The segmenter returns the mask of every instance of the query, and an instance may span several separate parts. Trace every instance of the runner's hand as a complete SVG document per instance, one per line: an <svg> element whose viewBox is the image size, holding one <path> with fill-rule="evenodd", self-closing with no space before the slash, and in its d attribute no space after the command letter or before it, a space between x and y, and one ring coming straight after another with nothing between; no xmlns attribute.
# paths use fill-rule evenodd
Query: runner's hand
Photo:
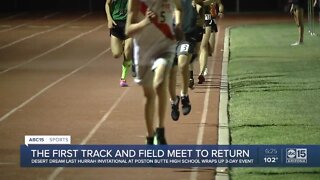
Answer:
<svg viewBox="0 0 320 180"><path fill-rule="evenodd" d="M111 29L115 26L117 25L115 21L111 20L113 21L108 22L108 28Z"/></svg>

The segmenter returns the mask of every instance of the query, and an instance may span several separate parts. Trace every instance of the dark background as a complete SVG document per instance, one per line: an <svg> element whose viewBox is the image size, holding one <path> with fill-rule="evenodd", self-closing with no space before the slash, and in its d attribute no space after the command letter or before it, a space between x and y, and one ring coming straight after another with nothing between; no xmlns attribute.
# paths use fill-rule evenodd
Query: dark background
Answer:
<svg viewBox="0 0 320 180"><path fill-rule="evenodd" d="M0 11L24 11L47 10L57 10L61 11L65 10L69 11L74 10L90 10L95 11L104 10L105 0L1 0ZM221 0L225 6L225 12L237 12L237 9L241 12L283 12L288 0L239 0L239 10L237 7L237 0Z"/></svg>

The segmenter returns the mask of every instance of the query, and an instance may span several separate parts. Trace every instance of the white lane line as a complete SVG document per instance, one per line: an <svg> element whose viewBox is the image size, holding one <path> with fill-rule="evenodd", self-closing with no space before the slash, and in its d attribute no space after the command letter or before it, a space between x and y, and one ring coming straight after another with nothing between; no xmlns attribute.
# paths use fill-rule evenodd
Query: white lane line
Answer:
<svg viewBox="0 0 320 180"><path fill-rule="evenodd" d="M15 14L13 15L8 17L2 18L0 20L8 20L21 16L28 14L25 12L22 13Z"/></svg>
<svg viewBox="0 0 320 180"><path fill-rule="evenodd" d="M201 145L203 142L203 138L205 127L205 126L207 119L209 104L210 92L210 88L207 88L205 95L204 102L203 110L200 124L199 126L197 138L196 145ZM190 180L197 180L198 174L198 169L200 168L192 168L192 171L190 175ZM209 72L212 72L214 67L212 64L211 69Z"/></svg>
<svg viewBox="0 0 320 180"><path fill-rule="evenodd" d="M203 110L201 119L197 137L196 145L201 145L203 142L203 138L205 129L206 121L207 123L207 118L209 107L210 96L211 92L210 88L207 88L206 91L205 95L204 102ZM194 169L193 167L190 176L190 180L197 180L198 176L198 172L199 168L195 167ZM216 48L219 41L219 35L215 36L217 37L215 43L215 48L214 53L212 57L216 57L217 48L216 50ZM213 61L211 66L209 72L213 72L214 71L214 67L215 61Z"/></svg>
<svg viewBox="0 0 320 180"><path fill-rule="evenodd" d="M0 33L1 33L13 30L17 29L26 25L28 24L22 24L20 25L19 25L6 29L1 30Z"/></svg>
<svg viewBox="0 0 320 180"><path fill-rule="evenodd" d="M89 15L91 13L87 13L85 14L80 17L73 20L60 25L50 29L44 31L38 32L33 34L20 39L7 44L0 47L0 51L1 50L5 48L9 47L23 41L37 36L43 34L56 30L65 26L72 23L84 18L85 17Z"/></svg>
<svg viewBox="0 0 320 180"><path fill-rule="evenodd" d="M20 25L15 26L13 27L9 27L11 28L1 30L0 33L6 32L17 29L26 25L28 24L22 24ZM43 17L42 19L47 19L55 16L56 15L60 14L60 12L56 12L51 14L50 14Z"/></svg>
<svg viewBox="0 0 320 180"><path fill-rule="evenodd" d="M91 59L87 62L78 68L76 69L64 76L54 82L50 84L40 91L22 103L18 106L13 109L0 118L0 122L4 121L7 118L26 105L45 92L62 81L79 71L91 63L99 58L104 54L110 50L110 48L108 48L108 49L102 52L96 56Z"/></svg>
<svg viewBox="0 0 320 180"><path fill-rule="evenodd" d="M62 12L55 12L53 13L45 16L41 19L48 19L53 17L61 13Z"/></svg>
<svg viewBox="0 0 320 180"><path fill-rule="evenodd" d="M218 139L218 145L228 145L230 144L229 133L229 129L228 108L228 76L227 72L229 59L230 41L230 29L229 27L225 29L224 51L222 66L220 95L219 112L219 118ZM217 167L216 170L216 174L215 179L218 180L228 180L230 179L228 171L229 171L227 167Z"/></svg>
<svg viewBox="0 0 320 180"><path fill-rule="evenodd" d="M108 118L110 115L119 104L122 100L129 90L131 88L126 88L126 89L116 101L108 111L108 112L104 114L104 115L99 121L91 130L86 137L82 140L80 144L83 145L85 145L92 137L101 126ZM53 180L65 169L62 167L58 167L60 168L57 168L49 175L48 180Z"/></svg>
<svg viewBox="0 0 320 180"><path fill-rule="evenodd" d="M15 69L31 62L52 52L63 47L68 44L77 39L88 34L98 30L104 26L106 25L104 24L103 24L96 27L95 28L88 31L80 34L57 46L42 53L34 57L27 60L22 63L16 65L6 69L2 71L0 71L0 75L9 71Z"/></svg>

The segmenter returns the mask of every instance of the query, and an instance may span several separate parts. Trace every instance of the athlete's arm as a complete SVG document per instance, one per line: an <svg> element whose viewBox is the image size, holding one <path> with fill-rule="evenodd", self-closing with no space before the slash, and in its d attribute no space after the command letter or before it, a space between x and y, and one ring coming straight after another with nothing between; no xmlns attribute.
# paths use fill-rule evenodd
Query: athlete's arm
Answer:
<svg viewBox="0 0 320 180"><path fill-rule="evenodd" d="M178 40L182 40L183 38L183 34L182 27L181 22L182 24L182 15L183 11L182 9L181 2L182 1L178 0L173 1L175 2L175 7L176 5L175 12L175 31L176 39Z"/></svg>
<svg viewBox="0 0 320 180"><path fill-rule="evenodd" d="M107 18L108 24L108 28L111 29L115 23L116 26L116 24L113 20L112 18L110 8L111 10L110 5L112 0L106 0L105 7L105 11Z"/></svg>
<svg viewBox="0 0 320 180"><path fill-rule="evenodd" d="M125 31L126 35L132 37L132 36L140 31L146 26L151 23L151 19L155 18L155 13L149 10L147 10L144 18L142 19L138 19L139 12L140 2L139 0L132 0L128 1L128 11L126 25Z"/></svg>
<svg viewBox="0 0 320 180"><path fill-rule="evenodd" d="M203 0L202 4L205 5L209 5L215 1L213 0ZM198 3L197 2L197 4L198 4Z"/></svg>
<svg viewBox="0 0 320 180"><path fill-rule="evenodd" d="M176 6L175 9L175 24L177 25L181 25L182 19L182 10L181 1L179 0L174 0L175 6Z"/></svg>
<svg viewBox="0 0 320 180"><path fill-rule="evenodd" d="M314 0L314 4L313 4L314 6L315 8L318 0Z"/></svg>
<svg viewBox="0 0 320 180"><path fill-rule="evenodd" d="M224 11L224 7L221 1L222 0L217 0L217 1L219 8L218 16L221 17L223 17Z"/></svg>

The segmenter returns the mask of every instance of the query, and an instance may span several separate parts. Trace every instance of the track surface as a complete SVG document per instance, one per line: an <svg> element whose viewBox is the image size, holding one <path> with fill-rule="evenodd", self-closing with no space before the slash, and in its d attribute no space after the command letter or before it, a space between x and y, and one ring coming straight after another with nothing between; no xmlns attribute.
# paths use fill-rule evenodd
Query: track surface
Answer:
<svg viewBox="0 0 320 180"><path fill-rule="evenodd" d="M19 146L24 143L24 135L71 135L73 144L144 144L146 131L143 115L143 101L142 88L132 83L132 78L128 79L130 87L126 88L119 88L119 80L122 60L113 58L110 51L110 43L106 23L106 19L103 13L75 12L71 13L59 12L38 12L33 13L5 15L0 17L0 138L0 179L145 179L214 179L214 169L181 169L159 168L20 168ZM226 26L248 23L283 21L288 21L287 18L268 17L236 16L225 17L219 24L219 32L217 36L217 44L214 56L209 59L209 74L204 85L198 85L190 94L192 106L192 113L187 116L181 116L179 122L173 122L170 117L170 107L168 106L166 122L166 136L169 144L217 144L217 137L220 78L224 30ZM197 74L198 70L198 64L195 69Z"/></svg>

